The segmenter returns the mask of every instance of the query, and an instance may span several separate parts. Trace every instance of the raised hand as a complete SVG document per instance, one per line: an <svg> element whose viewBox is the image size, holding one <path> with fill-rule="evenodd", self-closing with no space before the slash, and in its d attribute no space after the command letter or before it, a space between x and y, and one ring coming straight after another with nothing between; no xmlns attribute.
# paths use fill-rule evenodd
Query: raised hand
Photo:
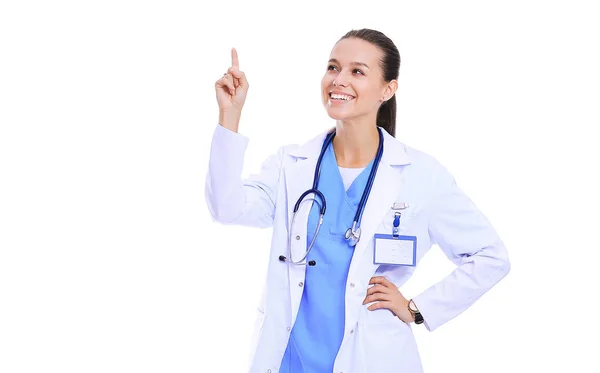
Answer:
<svg viewBox="0 0 600 373"><path fill-rule="evenodd" d="M243 106L245 102L249 86L248 82L244 73L239 70L239 61L236 49L232 48L231 54L232 58L232 64L224 75L215 83L216 95L219 108L220 122L222 125L233 130L237 131L237 127Z"/></svg>

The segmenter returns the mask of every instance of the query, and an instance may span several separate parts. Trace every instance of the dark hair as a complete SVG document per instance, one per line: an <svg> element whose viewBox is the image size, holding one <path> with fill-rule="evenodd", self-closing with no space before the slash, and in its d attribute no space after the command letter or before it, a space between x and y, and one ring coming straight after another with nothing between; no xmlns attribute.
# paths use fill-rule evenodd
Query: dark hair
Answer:
<svg viewBox="0 0 600 373"><path fill-rule="evenodd" d="M387 82L398 78L400 65L400 55L398 50L394 43L386 36L382 33L378 31L370 29L361 29L359 30L352 30L345 34L340 40L348 38L357 38L368 42L380 48L383 53L383 57L380 63L383 73L383 79ZM384 129L391 135L395 137L396 121L396 100L394 95L380 106L377 115L376 124Z"/></svg>

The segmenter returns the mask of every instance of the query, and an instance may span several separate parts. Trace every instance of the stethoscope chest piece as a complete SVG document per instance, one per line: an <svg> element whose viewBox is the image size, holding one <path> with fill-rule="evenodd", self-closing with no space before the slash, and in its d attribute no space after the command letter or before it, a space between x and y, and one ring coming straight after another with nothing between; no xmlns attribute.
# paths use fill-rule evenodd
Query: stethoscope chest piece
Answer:
<svg viewBox="0 0 600 373"><path fill-rule="evenodd" d="M345 233L345 239L348 240L349 245L353 247L357 245L357 244L360 239L361 231L360 227L359 227L355 230L352 228L348 228L346 232Z"/></svg>

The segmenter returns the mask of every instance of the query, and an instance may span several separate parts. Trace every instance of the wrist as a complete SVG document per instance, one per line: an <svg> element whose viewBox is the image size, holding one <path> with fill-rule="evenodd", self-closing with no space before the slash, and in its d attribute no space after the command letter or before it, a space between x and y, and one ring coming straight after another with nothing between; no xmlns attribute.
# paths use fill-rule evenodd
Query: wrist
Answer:
<svg viewBox="0 0 600 373"><path fill-rule="evenodd" d="M405 300L404 308L405 310L407 309L408 311L409 319L408 323L416 321L415 320L414 315L411 311L409 305L410 301L406 299Z"/></svg>
<svg viewBox="0 0 600 373"><path fill-rule="evenodd" d="M412 316L413 320L416 324L420 324L424 322L423 316L421 314L419 310L413 300L411 300L413 299L409 300L408 305L407 307Z"/></svg>
<svg viewBox="0 0 600 373"><path fill-rule="evenodd" d="M219 124L228 129L232 131L237 133L241 116L241 113L235 113L224 111L219 111Z"/></svg>

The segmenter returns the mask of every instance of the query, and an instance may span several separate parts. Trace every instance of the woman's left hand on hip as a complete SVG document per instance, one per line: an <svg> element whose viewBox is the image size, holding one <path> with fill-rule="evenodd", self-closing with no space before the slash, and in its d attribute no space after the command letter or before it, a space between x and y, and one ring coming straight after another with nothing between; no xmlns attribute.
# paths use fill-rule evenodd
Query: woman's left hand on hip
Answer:
<svg viewBox="0 0 600 373"><path fill-rule="evenodd" d="M401 294L397 287L383 276L376 276L371 278L369 284L372 285L367 291L367 295L363 302L363 305L369 303L376 302L367 307L371 311L377 309L388 309L391 311L405 323L409 323L414 321L414 317L408 308L409 301Z"/></svg>

